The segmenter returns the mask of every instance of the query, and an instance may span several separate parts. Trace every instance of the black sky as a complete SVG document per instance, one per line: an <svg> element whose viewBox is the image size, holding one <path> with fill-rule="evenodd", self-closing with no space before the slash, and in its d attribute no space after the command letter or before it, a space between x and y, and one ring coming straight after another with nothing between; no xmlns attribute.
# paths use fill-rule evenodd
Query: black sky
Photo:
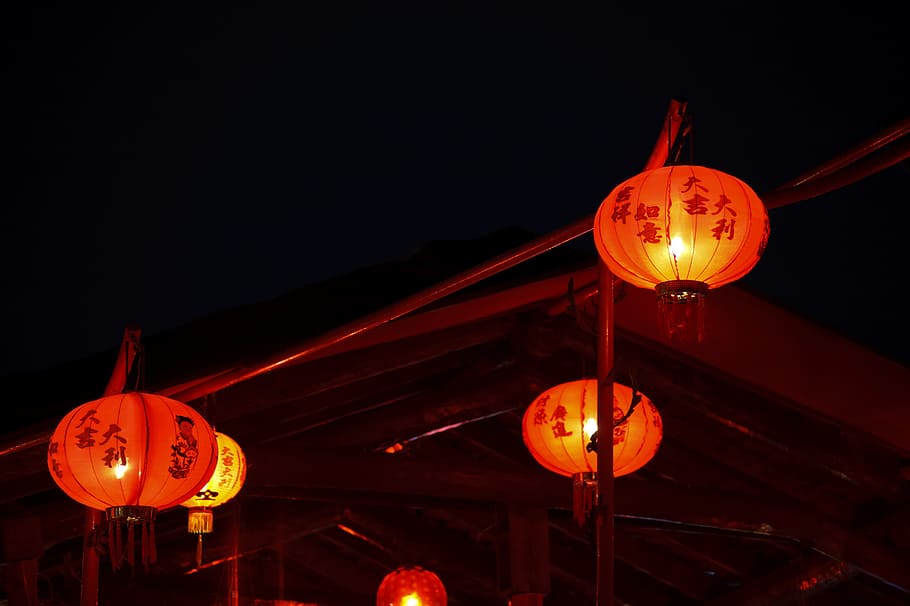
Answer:
<svg viewBox="0 0 910 606"><path fill-rule="evenodd" d="M638 171L652 149L671 98L685 99L695 122L691 161L737 175L761 194L815 167L910 116L904 22L897 5L851 5L850 12L764 3L718 10L685 5L615 7L619 3L392 2L342 2L193 6L25 6L5 15L4 171L0 233L4 280L0 375L34 370L116 347L128 322L152 334L220 309L264 300L311 282L406 255L427 240L475 238L513 224L543 235L592 213L615 184ZM905 227L910 219L910 171L904 163L839 191L772 211L767 255L741 284L903 362L910 362L904 306Z"/></svg>

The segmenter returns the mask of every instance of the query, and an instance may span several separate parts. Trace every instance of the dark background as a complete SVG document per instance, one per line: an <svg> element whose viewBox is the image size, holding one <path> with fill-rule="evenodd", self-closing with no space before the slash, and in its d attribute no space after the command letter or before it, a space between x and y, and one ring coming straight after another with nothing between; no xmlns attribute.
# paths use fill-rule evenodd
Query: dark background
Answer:
<svg viewBox="0 0 910 606"><path fill-rule="evenodd" d="M762 3L710 9L682 3L664 7L641 3L409 2L394 0L164 7L128 4L85 7L28 3L4 14L4 166L0 236L3 282L0 376L28 372L117 347L127 323L150 335L221 309L270 299L289 290L369 265L408 256L424 241L477 238L509 225L544 234L592 214L614 185L639 171L652 150L671 98L686 100L694 123L690 161L724 170L764 193L862 143L910 115L905 22L899 3L812 7ZM906 364L910 361L904 304L910 171L906 162L838 191L771 211L771 236L765 258L739 284ZM573 244L594 248L588 236Z"/></svg>

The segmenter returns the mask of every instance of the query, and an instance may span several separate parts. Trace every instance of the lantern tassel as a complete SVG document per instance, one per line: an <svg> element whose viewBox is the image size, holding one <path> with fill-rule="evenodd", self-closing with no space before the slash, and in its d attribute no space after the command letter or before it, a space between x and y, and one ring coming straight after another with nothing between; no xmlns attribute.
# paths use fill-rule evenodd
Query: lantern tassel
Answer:
<svg viewBox="0 0 910 606"><path fill-rule="evenodd" d="M108 552L112 568L112 571L116 572L117 568L116 559L116 549L114 535L116 527L114 521L109 521L108 524L107 543L108 547Z"/></svg>
<svg viewBox="0 0 910 606"><path fill-rule="evenodd" d="M656 290L658 298L658 321L663 335L669 342L684 345L693 345L703 343L705 334L704 322L705 312L705 296L707 292L707 285L699 282L687 280L675 280L661 283L657 285Z"/></svg>
<svg viewBox="0 0 910 606"><path fill-rule="evenodd" d="M155 564L157 561L157 557L154 520L153 519L149 521L149 533L148 552L148 556L150 564Z"/></svg>
<svg viewBox="0 0 910 606"><path fill-rule="evenodd" d="M141 559L144 571L148 572L148 543L149 539L148 530L148 522L143 519L141 530Z"/></svg>
<svg viewBox="0 0 910 606"><path fill-rule="evenodd" d="M596 473L591 472L573 474L573 518L580 527L585 528L588 524L589 517L597 502L597 486Z"/></svg>
<svg viewBox="0 0 910 606"><path fill-rule="evenodd" d="M201 534L197 534L196 557L196 566L200 567L202 563L203 551L203 535Z"/></svg>
<svg viewBox="0 0 910 606"><path fill-rule="evenodd" d="M126 560L131 569L135 564L135 524L131 523L127 523L127 547Z"/></svg>
<svg viewBox="0 0 910 606"><path fill-rule="evenodd" d="M122 566L123 548L122 544L121 527L117 521L111 522L109 531L110 535L109 539L111 555L112 567L115 572Z"/></svg>

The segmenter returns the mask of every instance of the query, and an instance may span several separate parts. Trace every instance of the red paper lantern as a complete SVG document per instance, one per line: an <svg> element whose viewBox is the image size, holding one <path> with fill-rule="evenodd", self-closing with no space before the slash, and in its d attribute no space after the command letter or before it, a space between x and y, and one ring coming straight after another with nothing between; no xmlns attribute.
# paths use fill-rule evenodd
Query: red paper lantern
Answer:
<svg viewBox="0 0 910 606"><path fill-rule="evenodd" d="M592 444L592 436L598 431L597 414L597 381L593 379L582 379L557 385L540 394L525 411L522 423L523 440L535 460L547 469L564 476L572 477L575 490L575 517L582 524L593 504L596 486L597 453ZM656 408L648 397L633 391L630 387L613 382L613 473L614 477L629 474L639 469L651 460L659 448L663 434L662 420ZM634 398L640 398L632 412L628 414ZM606 443L602 437L597 443Z"/></svg>
<svg viewBox="0 0 910 606"><path fill-rule="evenodd" d="M599 255L613 274L634 286L656 290L666 336L686 338L685 328L692 325L699 341L703 333L702 315L703 299L707 291L730 283L746 275L756 264L765 250L770 232L767 210L761 200L745 182L718 170L694 165L672 165L645 171L619 184L605 199L595 214L594 239Z"/></svg>
<svg viewBox="0 0 910 606"><path fill-rule="evenodd" d="M447 606L447 596L444 586L437 575L418 566L403 566L393 571L384 577L377 592L376 606Z"/></svg>
<svg viewBox="0 0 910 606"><path fill-rule="evenodd" d="M52 478L65 493L79 503L106 512L110 532L109 541L113 564L116 569L123 554L119 547L121 525L127 525L131 539L134 525L141 525L143 534L153 531L153 522L157 511L176 506L198 491L210 478L217 462L216 437L210 425L192 407L161 395L132 391L100 398L77 406L60 421L49 442L48 465ZM154 561L154 541L151 533L148 544L143 542L143 562ZM131 542L127 557L132 564L133 549Z"/></svg>
<svg viewBox="0 0 910 606"><path fill-rule="evenodd" d="M246 475L246 464L245 455L235 440L223 433L215 432L218 455L217 463L213 473L205 485L181 505L188 508L188 532L198 534L196 559L197 565L201 565L202 553L202 534L212 533L214 517L212 509L226 503L238 494L243 485Z"/></svg>

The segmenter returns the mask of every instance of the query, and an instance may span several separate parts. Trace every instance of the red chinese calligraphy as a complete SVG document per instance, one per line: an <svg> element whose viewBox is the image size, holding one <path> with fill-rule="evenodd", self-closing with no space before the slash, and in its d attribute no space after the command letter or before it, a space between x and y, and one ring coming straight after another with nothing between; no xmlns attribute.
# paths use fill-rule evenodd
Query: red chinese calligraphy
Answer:
<svg viewBox="0 0 910 606"><path fill-rule="evenodd" d="M616 424L623 418L624 414L621 408L613 406L613 420L614 424L613 433L613 445L615 446L625 441L627 436L627 429L628 423L626 422Z"/></svg>
<svg viewBox="0 0 910 606"><path fill-rule="evenodd" d="M551 421L555 420L556 422L552 428L555 438L567 437L573 435L573 432L566 430L565 424L565 420L567 416L567 410L563 405L558 405L555 409L550 419Z"/></svg>
<svg viewBox="0 0 910 606"><path fill-rule="evenodd" d="M611 219L615 222L621 222L624 224L626 223L626 219L631 213L630 208L629 210L630 205L628 202L623 204L616 204L613 211L611 215Z"/></svg>
<svg viewBox="0 0 910 606"><path fill-rule="evenodd" d="M691 197L682 199L686 212L691 215L696 214L707 214L708 210L706 203L709 199L700 192L708 192L707 188L700 184L700 180L694 176L689 178L685 184L681 188L681 193L687 193L692 192Z"/></svg>
<svg viewBox="0 0 910 606"><path fill-rule="evenodd" d="M728 220L723 218L717 220L715 226L712 230L713 237L717 240L720 240L725 233L728 234L727 240L731 240L734 238L735 230L735 219Z"/></svg>
<svg viewBox="0 0 910 606"><path fill-rule="evenodd" d="M640 203L637 208L634 218L638 221L644 220L649 218L653 219L659 217L659 207L655 205L648 206L643 203Z"/></svg>
<svg viewBox="0 0 910 606"><path fill-rule="evenodd" d="M660 242L661 236L658 226L654 223L649 221L645 223L641 230L637 234L643 242L655 244Z"/></svg>
<svg viewBox="0 0 910 606"><path fill-rule="evenodd" d="M106 439L98 444L103 445L113 438L114 440L125 444L128 441L124 438L120 436L116 433L122 430L118 425L112 423L109 426L108 430L101 435Z"/></svg>
<svg viewBox="0 0 910 606"><path fill-rule="evenodd" d="M126 461L125 446L115 447L112 446L106 449L102 460L108 468L113 468L115 464L118 465L126 465Z"/></svg>
<svg viewBox="0 0 910 606"><path fill-rule="evenodd" d="M94 416L97 411L93 409L90 410L81 418L76 426L77 429L81 427L88 421L89 423L82 432L75 435L76 442L76 446L81 449L87 448L95 445L95 441L93 435L98 432L91 425L101 422Z"/></svg>
<svg viewBox="0 0 910 606"><path fill-rule="evenodd" d="M61 468L55 456L58 452L59 448L59 443L55 440L49 443L48 451L48 455L51 459L52 469L53 473L59 478L63 478L63 473Z"/></svg>
<svg viewBox="0 0 910 606"><path fill-rule="evenodd" d="M714 205L716 210L710 214L714 215L718 214L723 211L727 212L735 217L737 213L732 206L732 201L725 194L721 194L718 200Z"/></svg>

